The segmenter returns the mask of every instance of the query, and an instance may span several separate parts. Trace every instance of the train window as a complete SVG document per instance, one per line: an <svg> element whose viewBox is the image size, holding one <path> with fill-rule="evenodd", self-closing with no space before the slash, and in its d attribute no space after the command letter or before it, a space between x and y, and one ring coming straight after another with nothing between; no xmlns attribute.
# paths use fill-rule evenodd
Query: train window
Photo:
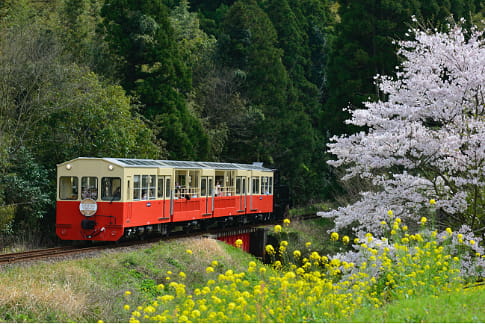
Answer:
<svg viewBox="0 0 485 324"><path fill-rule="evenodd" d="M259 194L259 177L253 177L252 180L252 194Z"/></svg>
<svg viewBox="0 0 485 324"><path fill-rule="evenodd" d="M242 194L241 193L241 177L237 177L236 180L236 195Z"/></svg>
<svg viewBox="0 0 485 324"><path fill-rule="evenodd" d="M213 178L211 177L209 177L208 182L209 180L208 185L208 196L213 196Z"/></svg>
<svg viewBox="0 0 485 324"><path fill-rule="evenodd" d="M142 189L141 198L143 200L147 200L148 198L148 192L149 180L149 176L147 175L142 175L141 178L142 179L141 184L141 191Z"/></svg>
<svg viewBox="0 0 485 324"><path fill-rule="evenodd" d="M103 177L101 181L101 196L102 200L114 201L118 201L121 200L121 178L117 177Z"/></svg>
<svg viewBox="0 0 485 324"><path fill-rule="evenodd" d="M82 199L89 198L96 200L97 200L98 196L98 178L96 177L82 177L81 180L81 193Z"/></svg>
<svg viewBox="0 0 485 324"><path fill-rule="evenodd" d="M156 194L156 176L154 175L149 175L148 178L148 182L149 188L148 195L149 199L155 199L156 197L155 192Z"/></svg>
<svg viewBox="0 0 485 324"><path fill-rule="evenodd" d="M157 194L157 198L164 198L164 177L158 177L158 185Z"/></svg>
<svg viewBox="0 0 485 324"><path fill-rule="evenodd" d="M200 193L202 197L208 196L207 195L207 177L202 177L201 180L201 184Z"/></svg>
<svg viewBox="0 0 485 324"><path fill-rule="evenodd" d="M59 195L60 199L67 200L74 200L78 199L78 177L73 177L61 176L59 182Z"/></svg>
<svg viewBox="0 0 485 324"><path fill-rule="evenodd" d="M133 184L133 200L140 200L141 196L140 194L141 186L140 176L138 175L134 175Z"/></svg>
<svg viewBox="0 0 485 324"><path fill-rule="evenodd" d="M171 196L170 180L170 178L166 178L166 188L165 193L167 198L170 198Z"/></svg>
<svg viewBox="0 0 485 324"><path fill-rule="evenodd" d="M262 177L262 183L261 185L262 193L268 195L272 194L272 186L273 178L271 177Z"/></svg>

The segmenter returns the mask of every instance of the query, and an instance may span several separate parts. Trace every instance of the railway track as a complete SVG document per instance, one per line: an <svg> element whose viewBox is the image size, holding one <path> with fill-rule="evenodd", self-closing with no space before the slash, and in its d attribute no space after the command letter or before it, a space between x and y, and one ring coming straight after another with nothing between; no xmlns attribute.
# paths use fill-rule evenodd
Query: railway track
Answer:
<svg viewBox="0 0 485 324"><path fill-rule="evenodd" d="M139 241L130 241L108 244L96 245L88 247L79 247L69 246L35 250L5 254L0 254L0 266L10 264L30 261L57 257L70 256L78 254L103 250L110 249L155 243L164 240L170 240L193 236L203 236L209 234L215 235L219 232L231 231L244 228L245 227L231 227L223 229L213 230L208 232L202 231L197 231L190 233L185 233L177 232L165 237L159 237L147 239ZM293 217L293 219L309 219L314 217L314 215L302 215L298 217ZM280 221L263 224L259 226L269 226L281 223ZM250 225L247 227L255 227L255 225Z"/></svg>
<svg viewBox="0 0 485 324"><path fill-rule="evenodd" d="M0 265L10 264L15 263L27 261L37 260L51 257L55 257L71 255L93 251L98 250L106 247L104 246L95 246L91 247L82 248L70 247L60 247L27 251L14 253L4 254L0 255Z"/></svg>

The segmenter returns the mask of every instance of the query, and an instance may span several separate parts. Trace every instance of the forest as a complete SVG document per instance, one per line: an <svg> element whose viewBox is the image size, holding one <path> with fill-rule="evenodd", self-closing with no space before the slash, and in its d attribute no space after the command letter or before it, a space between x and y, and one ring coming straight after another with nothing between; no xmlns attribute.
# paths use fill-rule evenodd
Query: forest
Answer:
<svg viewBox="0 0 485 324"><path fill-rule="evenodd" d="M334 135L355 134L364 126L345 123L353 111L368 107L364 103L386 99L387 94L373 82L376 75L394 76L401 59L396 41L407 41L409 29L420 26L445 31L449 23L464 18L465 29L473 24L484 29L485 5L481 0L221 0L3 0L0 4L0 234L5 241L10 237L21 237L41 243L53 238L55 218L56 164L81 156L142 158L250 163L257 161L281 171L281 181L289 186L293 205L303 205L324 201L339 201L352 194L339 180L344 172L326 163L336 157L327 147Z"/></svg>

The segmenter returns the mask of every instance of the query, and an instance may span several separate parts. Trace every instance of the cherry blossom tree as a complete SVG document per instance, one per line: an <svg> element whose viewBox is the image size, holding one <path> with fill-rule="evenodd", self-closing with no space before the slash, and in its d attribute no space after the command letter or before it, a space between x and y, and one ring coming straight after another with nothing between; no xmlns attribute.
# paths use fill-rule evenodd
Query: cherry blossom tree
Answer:
<svg viewBox="0 0 485 324"><path fill-rule="evenodd" d="M485 228L485 51L484 32L476 27L466 31L457 23L445 33L418 29L409 30L416 40L399 42L400 48L398 52L404 60L397 68L396 77L375 76L378 87L385 94L386 100L364 103L366 108L352 111L348 124L364 127L366 131L347 136L333 137L328 147L337 159L329 162L332 166L345 168L344 180L359 177L371 181L373 189L361 193L355 203L319 215L325 217L335 217L336 230L351 225L354 230L378 233L383 230L381 223L389 217L387 211L392 210L395 215L416 224L423 215L423 207L429 207L430 199L436 200L435 224L458 227L465 223L477 232L483 232Z"/></svg>

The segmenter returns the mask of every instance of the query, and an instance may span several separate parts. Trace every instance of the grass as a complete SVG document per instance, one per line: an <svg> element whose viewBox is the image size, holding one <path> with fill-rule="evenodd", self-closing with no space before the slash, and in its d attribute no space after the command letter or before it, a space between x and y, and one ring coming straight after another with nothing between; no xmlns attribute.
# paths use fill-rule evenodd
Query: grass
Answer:
<svg viewBox="0 0 485 324"><path fill-rule="evenodd" d="M436 322L457 323L470 322L481 323L485 322L485 286L480 286L475 288L465 289L442 295L435 297L426 296L422 297L416 297L412 299L399 301L385 306L377 311L375 308L366 308L356 312L354 316L345 322L367 322L380 323L385 322L389 323L396 322L420 322L429 323Z"/></svg>
<svg viewBox="0 0 485 324"><path fill-rule="evenodd" d="M220 270L231 269L243 269L249 260L253 260L253 257L239 250L212 239L185 239L172 242L161 242L145 249L121 252L116 251L106 252L96 257L47 263L41 262L29 265L14 265L0 269L0 322L96 322L100 319L110 322L126 322L127 318L122 306L126 303L125 291L131 290L130 301L141 303L148 298L152 298L157 293L156 284L178 278L180 271L187 274L186 284L192 286L200 285L208 279L205 270L210 260L218 260ZM197 258L186 252L189 248Z"/></svg>
<svg viewBox="0 0 485 324"><path fill-rule="evenodd" d="M330 260L317 266L311 265L306 269L304 263L280 272L262 264L252 256L216 240L193 238L164 242L138 249L112 250L93 257L48 263L40 262L28 265L14 265L0 269L0 322L96 322L100 320L107 322L127 322L135 310L142 312L162 295L181 293L177 297L183 304L169 303L170 310L176 312L188 309L187 318L206 315L205 321L274 321L313 322L318 321L341 322L485 322L482 310L485 305L485 286L456 290L435 294L417 293L405 298L391 299L387 302L365 301L358 298L335 293L341 288L335 280L331 293L324 290L333 285L320 276L320 272L333 271ZM341 241L331 241L327 232L329 225L325 219L293 223L280 234L272 234L279 243L274 245L277 250L284 239L289 238L289 249L294 242L302 252L333 251L341 250ZM411 264L402 271L396 271L395 264L389 263L389 274L393 274L393 279L404 284L411 284L410 277L403 275L408 271L414 271ZM210 301L195 294L207 285L211 288ZM302 295L308 308L295 307L301 304L298 297ZM373 287L361 285L360 289L364 292L372 292ZM324 315L332 306L339 315ZM386 282L382 281L383 290L377 290L376 297L386 291ZM240 306L240 317L223 317L237 312ZM334 304L331 298L325 301L332 294L341 304ZM316 242L307 251L306 242ZM313 255L307 258L314 264L316 260ZM377 254L383 261L387 258L385 254ZM323 291L315 290L319 281ZM205 315L202 305L202 301L208 308ZM359 302L359 308L352 305L353 301ZM277 317L286 311L288 317ZM407 260L407 254L402 254L403 262ZM215 272L206 271L210 265ZM192 302L201 303L196 306L190 306ZM353 283L371 283L358 280ZM306 277L311 279L307 282L301 280ZM293 255L294 246L288 254ZM159 284L165 285L161 291ZM361 248L370 251L370 247ZM401 291L398 286L394 291ZM142 321L150 319L141 317Z"/></svg>

